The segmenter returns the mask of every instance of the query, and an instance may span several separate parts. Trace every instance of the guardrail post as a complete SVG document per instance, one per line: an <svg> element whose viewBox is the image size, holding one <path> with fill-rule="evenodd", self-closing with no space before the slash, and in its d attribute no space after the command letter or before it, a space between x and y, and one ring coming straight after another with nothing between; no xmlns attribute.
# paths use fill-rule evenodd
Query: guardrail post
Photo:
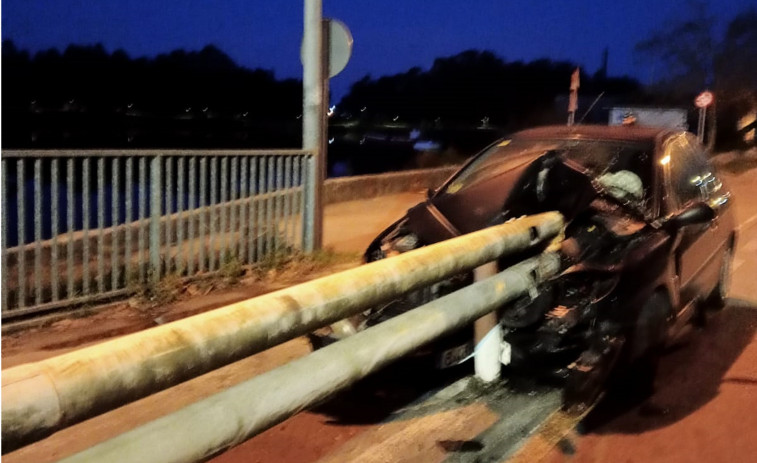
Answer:
<svg viewBox="0 0 757 463"><path fill-rule="evenodd" d="M150 164L150 177L151 177L149 189L150 193L150 211L149 234L149 252L150 258L151 280L157 282L161 276L160 253L160 230L161 204L163 195L162 186L162 161L160 155L151 157Z"/></svg>
<svg viewBox="0 0 757 463"><path fill-rule="evenodd" d="M474 326L474 340L475 344L474 353L474 368L476 377L485 382L491 382L499 379L501 371L500 355L501 353L501 331L498 321L496 312L491 312L475 321ZM497 262L491 262L474 269L474 280L477 282L485 280L490 277L497 274L498 269Z"/></svg>

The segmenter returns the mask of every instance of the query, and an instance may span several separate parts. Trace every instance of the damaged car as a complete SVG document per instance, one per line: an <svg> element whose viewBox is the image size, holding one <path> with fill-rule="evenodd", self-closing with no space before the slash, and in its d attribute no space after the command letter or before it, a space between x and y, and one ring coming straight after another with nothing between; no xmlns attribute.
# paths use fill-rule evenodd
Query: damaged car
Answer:
<svg viewBox="0 0 757 463"><path fill-rule="evenodd" d="M511 370L550 377L565 383L566 402L590 402L617 367L652 378L656 359L665 342L708 309L722 307L726 297L736 237L731 194L707 158L705 150L693 134L673 129L630 126L557 126L525 130L493 144L473 158L439 188L371 242L364 256L369 263L522 216L557 210L565 217L566 225L560 251L564 269L532 293L500 308L497 312L503 335L502 362ZM472 274L462 274L335 324L310 336L316 346L361 330L471 283ZM449 336L429 347L441 368L455 365L470 357L473 347L472 327ZM518 255L500 261L502 270L528 255Z"/></svg>

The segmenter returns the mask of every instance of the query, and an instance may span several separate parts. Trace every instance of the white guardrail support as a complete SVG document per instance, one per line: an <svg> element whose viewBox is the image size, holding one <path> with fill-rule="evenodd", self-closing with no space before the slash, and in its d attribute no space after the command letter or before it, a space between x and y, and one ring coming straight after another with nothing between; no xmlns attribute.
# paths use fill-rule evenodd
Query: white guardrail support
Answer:
<svg viewBox="0 0 757 463"><path fill-rule="evenodd" d="M511 255L552 239L563 229L563 219L559 213L553 212L523 218L305 283L45 360L2 370L2 429L3 453L42 438L50 433L251 355L422 287L468 271L506 255Z"/></svg>
<svg viewBox="0 0 757 463"><path fill-rule="evenodd" d="M496 313L490 312L474 322L474 368L476 377L485 382L492 382L499 379L501 371L501 364L500 360L502 336ZM490 262L474 270L474 280L478 282L486 279L496 274L498 270L497 262Z"/></svg>
<svg viewBox="0 0 757 463"><path fill-rule="evenodd" d="M204 461L274 425L339 391L445 333L462 328L507 302L526 294L535 284L556 273L561 265L556 253L545 253L516 265L496 275L431 302L224 391L62 460L66 463L102 462L181 463Z"/></svg>

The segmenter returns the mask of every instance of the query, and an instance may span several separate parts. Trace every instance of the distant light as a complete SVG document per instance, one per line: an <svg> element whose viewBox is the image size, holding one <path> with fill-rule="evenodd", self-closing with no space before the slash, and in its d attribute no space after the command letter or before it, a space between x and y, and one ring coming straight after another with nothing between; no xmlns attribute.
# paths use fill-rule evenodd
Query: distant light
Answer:
<svg viewBox="0 0 757 463"><path fill-rule="evenodd" d="M336 105L332 106L330 106L327 113L329 117L333 115L336 108Z"/></svg>
<svg viewBox="0 0 757 463"><path fill-rule="evenodd" d="M360 111L362 112L366 111L367 107L365 106L361 108Z"/></svg>
<svg viewBox="0 0 757 463"><path fill-rule="evenodd" d="M670 155L667 155L661 159L660 162L661 165L667 165L670 161Z"/></svg>
<svg viewBox="0 0 757 463"><path fill-rule="evenodd" d="M333 144L333 143L335 139L333 136L332 139L331 137L328 141L328 144Z"/></svg>
<svg viewBox="0 0 757 463"><path fill-rule="evenodd" d="M302 118L302 114L299 114L296 118L297 120L298 118L298 120Z"/></svg>
<svg viewBox="0 0 757 463"><path fill-rule="evenodd" d="M397 117L396 115L393 119L393 121L397 121L399 118L398 114Z"/></svg>

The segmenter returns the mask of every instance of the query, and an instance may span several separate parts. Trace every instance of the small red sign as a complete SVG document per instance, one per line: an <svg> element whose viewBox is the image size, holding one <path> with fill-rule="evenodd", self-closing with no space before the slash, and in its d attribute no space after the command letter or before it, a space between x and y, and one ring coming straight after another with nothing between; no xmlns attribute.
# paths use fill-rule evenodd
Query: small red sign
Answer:
<svg viewBox="0 0 757 463"><path fill-rule="evenodd" d="M695 100L695 105L700 108L705 108L712 104L714 97L713 93L709 91L704 91L697 96Z"/></svg>

